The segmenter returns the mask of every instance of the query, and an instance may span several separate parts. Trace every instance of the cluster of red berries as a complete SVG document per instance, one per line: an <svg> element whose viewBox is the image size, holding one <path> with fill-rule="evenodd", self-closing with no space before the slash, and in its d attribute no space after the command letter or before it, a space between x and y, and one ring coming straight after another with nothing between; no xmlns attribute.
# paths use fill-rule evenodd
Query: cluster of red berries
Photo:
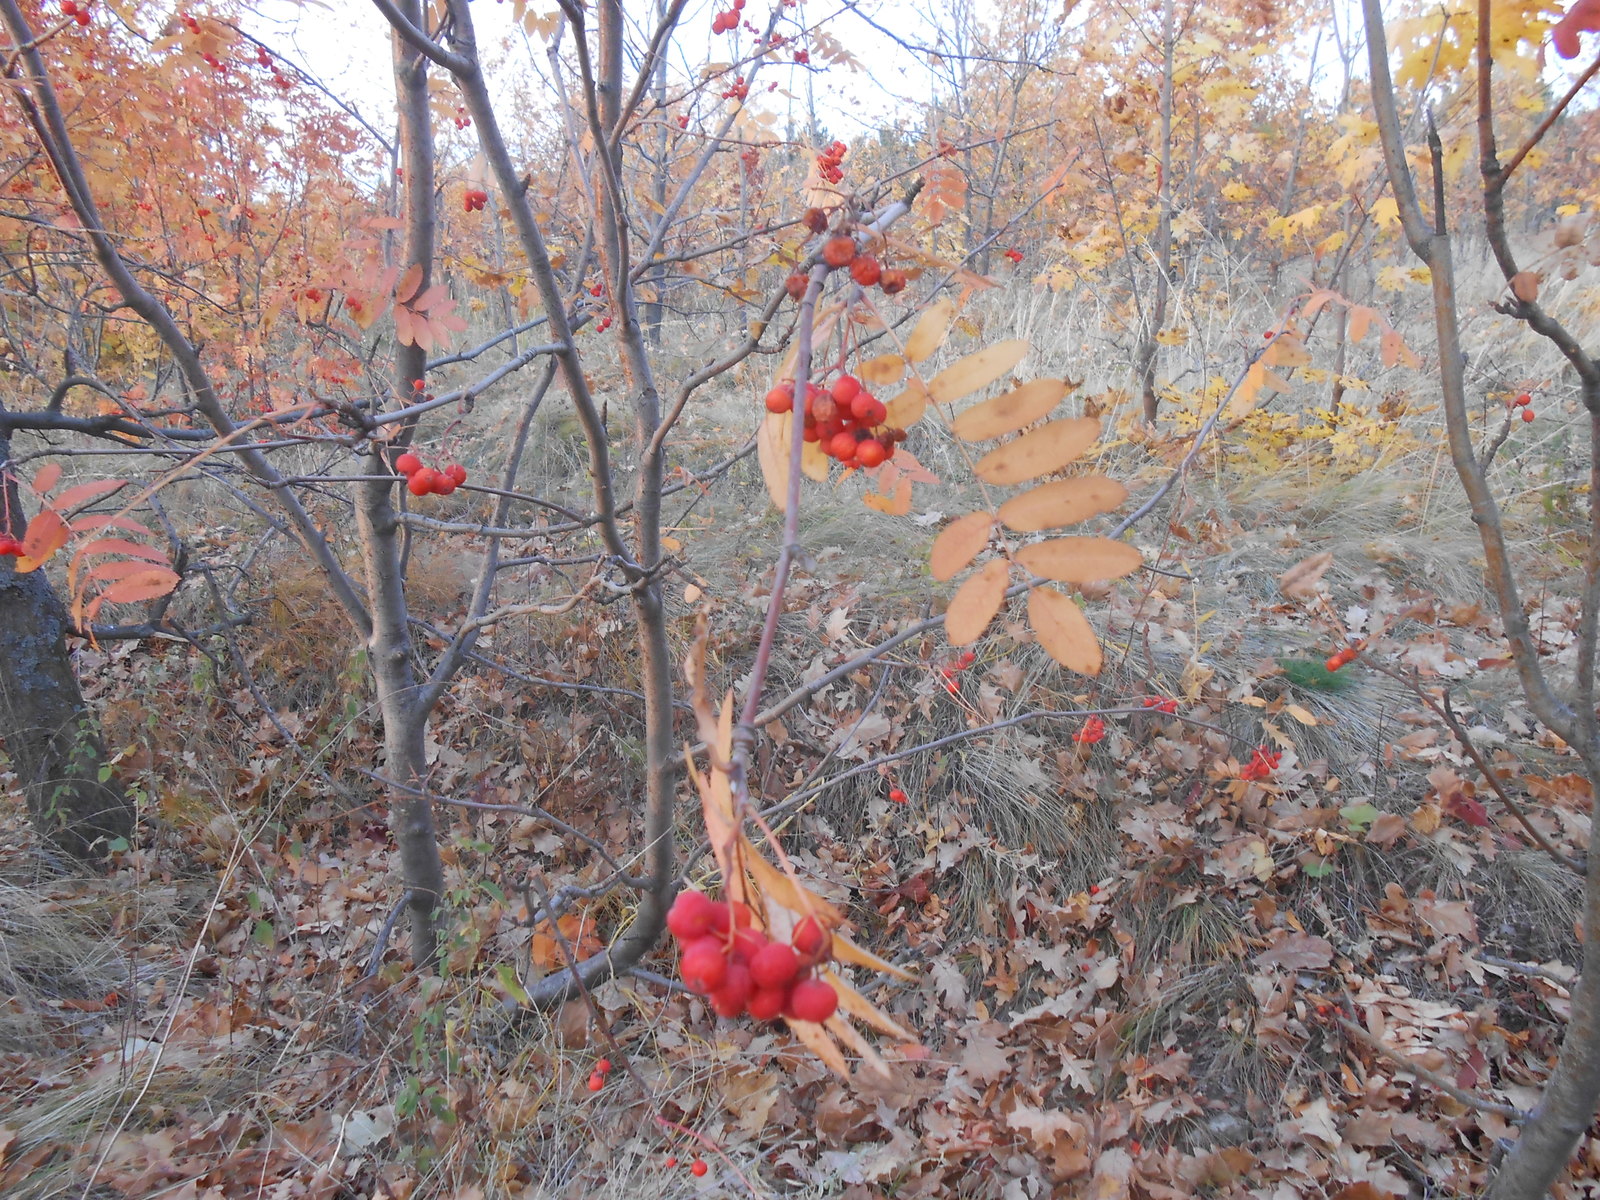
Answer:
<svg viewBox="0 0 1600 1200"><path fill-rule="evenodd" d="M592 1092L597 1092L603 1089L607 1077L612 1069L612 1062L607 1058L602 1058L597 1062L594 1070L588 1080L587 1089Z"/></svg>
<svg viewBox="0 0 1600 1200"><path fill-rule="evenodd" d="M1281 752L1267 751L1265 747L1258 747L1253 753L1250 763L1240 770L1239 779L1247 781L1265 780L1276 770L1281 759Z"/></svg>
<svg viewBox="0 0 1600 1200"><path fill-rule="evenodd" d="M408 488L412 494L419 497L431 494L448 496L467 480L467 471L460 463L452 463L437 469L425 466L417 455L406 451L395 460L395 470L406 478Z"/></svg>
<svg viewBox="0 0 1600 1200"><path fill-rule="evenodd" d="M596 333L603 333L609 329L612 324L612 320L611 316L607 315L600 320L596 325Z"/></svg>
<svg viewBox="0 0 1600 1200"><path fill-rule="evenodd" d="M1092 744L1097 743L1105 738L1106 730L1104 720L1096 715L1088 718L1082 727L1073 734L1073 740L1080 744Z"/></svg>
<svg viewBox="0 0 1600 1200"><path fill-rule="evenodd" d="M76 24L81 27L85 27L90 24L91 18L88 5L79 3L75 0L62 0L61 8L63 15L73 18Z"/></svg>
<svg viewBox="0 0 1600 1200"><path fill-rule="evenodd" d="M1532 422L1535 418L1535 412L1529 407L1532 399L1531 394L1526 392L1519 394L1510 404L1510 408L1522 408L1521 419L1525 422Z"/></svg>
<svg viewBox="0 0 1600 1200"><path fill-rule="evenodd" d="M1331 673L1336 672L1356 659L1366 643L1359 641L1338 651L1327 659L1325 663L1326 670Z"/></svg>
<svg viewBox="0 0 1600 1200"><path fill-rule="evenodd" d="M709 997L714 1012L732 1019L746 1013L758 1020L774 1020L780 1016L815 1023L825 1022L837 1009L838 995L828 982L812 977L810 969L829 958L832 937L817 919L805 916L795 927L790 943L775 942L753 927L751 909L738 902L718 903L695 889L680 893L668 914L667 926L681 944L680 975L690 990Z"/></svg>
<svg viewBox="0 0 1600 1200"><path fill-rule="evenodd" d="M847 234L839 233L824 242L821 252L822 261L831 269L849 268L853 280L864 288L877 286L887 295L896 295L906 287L907 277L904 271L893 268L884 268L873 255L859 251L855 239ZM786 282L786 288L791 298L800 301L810 283L806 272L794 272ZM827 218L821 209L807 209L802 219L807 228L819 233L826 229Z"/></svg>
<svg viewBox="0 0 1600 1200"><path fill-rule="evenodd" d="M468 128L472 123L472 119L463 106L458 106L456 110L456 114L452 121L458 130L462 130Z"/></svg>
<svg viewBox="0 0 1600 1200"><path fill-rule="evenodd" d="M23 543L9 534L0 534L0 557L6 556L21 557L26 553Z"/></svg>
<svg viewBox="0 0 1600 1200"><path fill-rule="evenodd" d="M1003 256L1014 264L1019 264L1022 260L1024 256L1022 251L1013 247L1005 251Z"/></svg>
<svg viewBox="0 0 1600 1200"><path fill-rule="evenodd" d="M877 468L892 457L898 443L906 440L904 429L886 427L887 410L884 404L865 389L855 376L841 375L826 391L816 384L807 384L802 438L806 441L819 443L825 453L848 467ZM773 413L788 413L793 411L794 385L786 380L771 389L764 400L767 410Z"/></svg>
<svg viewBox="0 0 1600 1200"><path fill-rule="evenodd" d="M488 192L478 189L469 189L464 192L464 208L466 212L482 211L485 207L488 199Z"/></svg>
<svg viewBox="0 0 1600 1200"><path fill-rule="evenodd" d="M1154 709L1165 714L1175 714L1178 707L1178 700L1174 698L1166 698L1158 696L1151 696L1144 699L1143 706L1147 709Z"/></svg>
<svg viewBox="0 0 1600 1200"><path fill-rule="evenodd" d="M734 83L726 90L721 93L721 98L743 101L748 96L748 85L743 76L736 76Z"/></svg>
<svg viewBox="0 0 1600 1200"><path fill-rule="evenodd" d="M795 52L793 61L797 65L808 65L810 60L808 50L800 49Z"/></svg>
<svg viewBox="0 0 1600 1200"><path fill-rule="evenodd" d="M976 653L968 649L949 663L939 668L939 672L946 690L953 695L959 694L959 686L954 678L956 674L969 668L976 662Z"/></svg>
<svg viewBox="0 0 1600 1200"><path fill-rule="evenodd" d="M732 0L732 7L728 10L718 14L714 18L712 24L712 33L717 34L733 31L740 25L740 15L745 5L745 0Z"/></svg>
<svg viewBox="0 0 1600 1200"><path fill-rule="evenodd" d="M821 179L830 184L839 184L842 180L842 171L841 164L848 151L847 144L836 140L817 155L817 165Z"/></svg>
<svg viewBox="0 0 1600 1200"><path fill-rule="evenodd" d="M688 1165L691 1174L697 1177L704 1177L708 1171L708 1165L697 1156ZM679 1164L678 1158L674 1155L669 1155L666 1159L664 1164L667 1169L676 1168Z"/></svg>

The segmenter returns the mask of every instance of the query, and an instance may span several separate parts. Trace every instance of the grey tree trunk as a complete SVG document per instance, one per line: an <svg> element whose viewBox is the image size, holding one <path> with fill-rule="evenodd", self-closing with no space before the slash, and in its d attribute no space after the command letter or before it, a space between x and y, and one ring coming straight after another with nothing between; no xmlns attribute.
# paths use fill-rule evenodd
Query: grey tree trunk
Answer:
<svg viewBox="0 0 1600 1200"><path fill-rule="evenodd" d="M13 557L0 557L0 739L25 795L31 817L43 839L76 859L93 862L103 858L113 839L131 839L135 821L134 805L118 787L102 778L106 755L96 722L85 702L66 649L67 611L42 570L18 574ZM4 479L12 535L20 538L25 525L15 481ZM0 465L10 462L10 431L0 426Z"/></svg>

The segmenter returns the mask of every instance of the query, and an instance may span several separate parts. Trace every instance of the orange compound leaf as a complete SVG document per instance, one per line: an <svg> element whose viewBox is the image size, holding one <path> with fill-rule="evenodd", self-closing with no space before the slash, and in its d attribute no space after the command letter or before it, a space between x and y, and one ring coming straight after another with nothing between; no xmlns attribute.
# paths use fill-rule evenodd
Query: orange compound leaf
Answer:
<svg viewBox="0 0 1600 1200"><path fill-rule="evenodd" d="M1022 547L1015 555L1018 564L1036 575L1057 581L1080 584L1118 579L1133 573L1143 565L1142 555L1136 548L1126 543L1099 537L1063 537Z"/></svg>
<svg viewBox="0 0 1600 1200"><path fill-rule="evenodd" d="M982 570L965 581L952 597L947 610L945 629L948 642L954 646L965 646L977 640L988 627L1003 603L1010 565L1003 559L993 559Z"/></svg>
<svg viewBox="0 0 1600 1200"><path fill-rule="evenodd" d="M987 544L994 525L994 516L987 512L975 512L959 518L942 530L935 540L930 552L930 566L934 579L941 581L950 579L968 566Z"/></svg>
<svg viewBox="0 0 1600 1200"><path fill-rule="evenodd" d="M1062 666L1085 675L1098 675L1103 665L1103 652L1089 622L1073 599L1053 587L1039 586L1029 592L1029 621L1042 647Z"/></svg>
<svg viewBox="0 0 1600 1200"><path fill-rule="evenodd" d="M986 482L997 485L1018 484L1061 469L1081 456L1100 437L1101 423L1097 417L1063 418L1050 422L988 453L976 464L975 473Z"/></svg>
<svg viewBox="0 0 1600 1200"><path fill-rule="evenodd" d="M23 554L16 559L15 569L17 573L29 573L39 568L64 546L69 538L69 527L53 509L42 509L30 522L22 539Z"/></svg>

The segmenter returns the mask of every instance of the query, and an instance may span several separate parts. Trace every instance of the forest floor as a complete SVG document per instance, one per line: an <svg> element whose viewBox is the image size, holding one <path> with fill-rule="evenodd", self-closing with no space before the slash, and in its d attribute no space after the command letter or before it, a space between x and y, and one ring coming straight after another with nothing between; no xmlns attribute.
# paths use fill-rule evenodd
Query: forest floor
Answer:
<svg viewBox="0 0 1600 1200"><path fill-rule="evenodd" d="M1251 446L1205 458L1173 506L1134 532L1152 572L1092 595L1109 665L1093 682L1058 670L1019 623L1000 622L965 665L932 634L827 688L765 730L761 794L775 800L817 787L781 828L790 857L809 885L847 910L856 940L916 975L852 979L920 1040L880 1047L891 1069L838 1079L778 1027L719 1020L669 980L672 950L548 1016L517 1012L518 985L598 949L629 917L619 898L600 899L552 930L527 923L541 891L594 877L587 848L526 816L440 807L449 876L446 971L437 979L408 972L395 917L395 850L369 772L379 757L359 656L328 636L321 660L306 657L307 632L341 627L315 580L289 558L275 563L229 659L169 641L82 648L80 662L147 834L104 878L57 870L26 831L18 801L0 813L0 1193L8 1197L850 1197L1442 1197L1472 1194L1546 1076L1565 1017L1591 800L1559 743L1525 713L1482 585L1475 538L1425 431L1405 460L1264 469ZM438 793L492 804L533 801L601 845L629 845L637 742L631 629L610 609L504 630L493 654L561 687L536 687L484 668L457 679L432 735ZM792 589L773 694L801 685L927 611L926 520L888 524L843 492L807 510L807 566ZM753 474L682 522L688 565L671 598L681 647L710 595L713 685L734 688L747 671L777 535ZM1513 514L1533 627L1553 665L1571 652L1574 609L1564 493L1524 462ZM411 573L418 607L448 617L466 588L458 554L419 548ZM1561 1194L1600 1197L1600 1137L1591 1130ZM1136 495L1170 469L1159 447L1122 447ZM696 806L685 781L680 847L704 882ZM1348 634L1369 640L1369 658L1333 674L1323 663ZM1426 702L1443 693L1497 787ZM1283 587L1285 572L1323 552L1332 556L1316 588ZM948 450L928 441L916 452L939 473ZM1117 709L1087 738L1084 709ZM614 1064L598 1091L587 1085L601 1058Z"/></svg>

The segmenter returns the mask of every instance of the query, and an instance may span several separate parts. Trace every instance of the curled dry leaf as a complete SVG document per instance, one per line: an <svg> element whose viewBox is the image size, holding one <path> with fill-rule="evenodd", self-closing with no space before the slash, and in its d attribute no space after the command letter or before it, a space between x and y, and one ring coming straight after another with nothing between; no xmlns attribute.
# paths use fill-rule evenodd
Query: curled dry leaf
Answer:
<svg viewBox="0 0 1600 1200"><path fill-rule="evenodd" d="M942 581L952 578L968 565L987 543L994 524L994 516L987 512L975 512L959 518L944 529L934 541L930 554L930 565L934 579Z"/></svg>
<svg viewBox="0 0 1600 1200"><path fill-rule="evenodd" d="M1081 584L1121 578L1139 569L1143 562L1142 556L1136 548L1126 543L1100 537L1063 537L1022 547L1015 555L1017 563L1036 575L1068 583Z"/></svg>
<svg viewBox="0 0 1600 1200"><path fill-rule="evenodd" d="M1305 600L1316 596L1321 579L1333 561L1333 555L1329 552L1321 552L1299 561L1281 575L1278 580L1280 590L1285 597L1292 600Z"/></svg>
<svg viewBox="0 0 1600 1200"><path fill-rule="evenodd" d="M1078 458L1100 436L1101 424L1098 418L1083 417L1056 420L1001 446L985 455L976 465L975 472L985 482L998 485L1016 484L1062 468Z"/></svg>
<svg viewBox="0 0 1600 1200"><path fill-rule="evenodd" d="M1047 415L1076 386L1063 379L1037 379L1021 385L1003 394L976 405L960 414L953 420L951 428L956 435L966 441L979 441L999 437L1019 430Z"/></svg>
<svg viewBox="0 0 1600 1200"><path fill-rule="evenodd" d="M1128 496L1127 488L1120 482L1100 474L1088 475L1042 484L1003 503L998 512L1000 520L1010 529L1020 532L1031 532L1067 526L1118 507Z"/></svg>
<svg viewBox="0 0 1600 1200"><path fill-rule="evenodd" d="M1053 587L1040 585L1029 592L1029 621L1042 647L1062 666L1086 675L1097 675L1103 664L1103 653L1093 630L1074 600Z"/></svg>
<svg viewBox="0 0 1600 1200"><path fill-rule="evenodd" d="M953 596L947 609L945 628L948 642L954 646L964 646L976 641L988 627L1003 602L1010 565L1003 559L993 559L982 570L965 581Z"/></svg>
<svg viewBox="0 0 1600 1200"><path fill-rule="evenodd" d="M1528 304L1537 300L1540 286L1540 278L1536 272L1524 270L1516 273L1510 280L1510 286L1513 293L1518 300Z"/></svg>

